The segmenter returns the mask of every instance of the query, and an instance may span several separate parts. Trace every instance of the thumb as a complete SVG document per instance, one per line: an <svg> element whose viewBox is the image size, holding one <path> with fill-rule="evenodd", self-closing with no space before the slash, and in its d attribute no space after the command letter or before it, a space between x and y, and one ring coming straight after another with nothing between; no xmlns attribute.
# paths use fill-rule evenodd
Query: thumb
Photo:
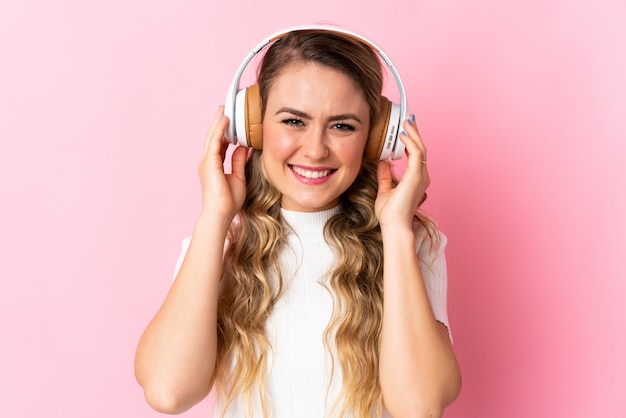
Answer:
<svg viewBox="0 0 626 418"><path fill-rule="evenodd" d="M247 158L247 148L240 146L233 151L231 162L232 169L231 174L241 179L245 179L245 166Z"/></svg>
<svg viewBox="0 0 626 418"><path fill-rule="evenodd" d="M380 161L377 167L378 189L378 194L384 193L392 189L392 174L391 167L389 163L385 161Z"/></svg>

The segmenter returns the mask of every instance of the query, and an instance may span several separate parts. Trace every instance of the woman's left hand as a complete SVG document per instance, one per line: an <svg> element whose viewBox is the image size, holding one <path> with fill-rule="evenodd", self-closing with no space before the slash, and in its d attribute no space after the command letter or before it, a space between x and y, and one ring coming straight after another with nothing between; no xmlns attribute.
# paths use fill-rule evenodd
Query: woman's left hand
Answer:
<svg viewBox="0 0 626 418"><path fill-rule="evenodd" d="M413 116L403 122L404 131L400 132L399 139L404 143L407 157L406 168L401 181L394 188L392 182L391 164L382 160L378 165L378 194L375 203L375 211L381 227L394 224L399 225L411 226L413 217L423 199L426 190L430 183L426 162L426 149L422 141Z"/></svg>

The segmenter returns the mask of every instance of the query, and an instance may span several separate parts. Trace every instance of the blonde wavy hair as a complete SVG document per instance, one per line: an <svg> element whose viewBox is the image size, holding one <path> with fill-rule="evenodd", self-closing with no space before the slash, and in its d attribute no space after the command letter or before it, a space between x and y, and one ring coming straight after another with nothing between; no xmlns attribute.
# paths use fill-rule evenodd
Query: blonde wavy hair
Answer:
<svg viewBox="0 0 626 418"><path fill-rule="evenodd" d="M252 416L254 398L259 401L265 418L269 417L270 411L266 385L269 353L272 348L266 334L265 324L282 292L283 282L278 258L286 237L281 211L281 195L268 181L263 172L261 159L262 151L252 149L246 166L247 196L239 215L239 221L231 227L228 238L229 245L224 256L224 271L218 303L218 349L216 371L216 382L223 406L222 417L230 404L239 397L244 400L247 416ZM324 237L335 253L335 263L327 284L333 296L333 314L324 334L324 343L328 352L333 354L333 371L338 364L342 371L342 395L335 405L341 416L367 417L382 412L382 395L378 377L378 360L382 322L383 296L383 252L381 232L374 210L377 187L376 162L364 160L356 180L340 198L340 212L325 224ZM308 30L292 32L274 43L265 55L257 76L263 104L273 83L285 68L294 63L314 62L340 71L352 78L370 105L372 120L376 117L383 83L380 63L376 54L370 47L352 38L333 32ZM436 238L436 229L429 219L418 212L414 221L424 226L431 240Z"/></svg>

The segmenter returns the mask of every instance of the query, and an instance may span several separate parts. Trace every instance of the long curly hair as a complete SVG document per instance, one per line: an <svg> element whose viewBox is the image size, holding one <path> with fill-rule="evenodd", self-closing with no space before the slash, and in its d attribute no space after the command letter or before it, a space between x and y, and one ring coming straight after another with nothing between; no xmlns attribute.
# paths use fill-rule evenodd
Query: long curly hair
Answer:
<svg viewBox="0 0 626 418"><path fill-rule="evenodd" d="M266 385L269 353L272 348L265 331L265 324L282 292L283 282L278 259L286 238L281 211L281 194L269 183L262 168L261 150L251 150L245 170L247 185L245 202L228 236L229 245L224 255L224 271L218 303L218 345L216 380L223 407L222 416L235 398L243 398L247 416L252 416L254 400L259 401L265 418L271 414ZM360 172L354 182L340 198L340 212L325 224L324 237L335 253L335 263L327 285L333 297L333 313L324 335L324 344L331 355L333 370L340 366L342 373L342 393L333 408L339 408L339 416L369 417L383 408L378 368L383 306L383 252L381 232L374 210L377 187L376 162L364 159ZM380 61L371 47L352 37L335 32L308 30L291 32L274 43L265 54L257 75L263 108L271 87L284 69L295 63L317 63L344 73L352 79L369 104L372 121L378 115L383 79ZM425 227L432 239L436 236L436 229L430 220L418 212L414 220Z"/></svg>

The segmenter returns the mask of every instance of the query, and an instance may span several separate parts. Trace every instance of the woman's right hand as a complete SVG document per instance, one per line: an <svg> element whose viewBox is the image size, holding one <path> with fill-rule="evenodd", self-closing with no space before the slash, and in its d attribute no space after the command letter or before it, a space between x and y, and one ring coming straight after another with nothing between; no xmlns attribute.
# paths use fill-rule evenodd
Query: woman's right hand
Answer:
<svg viewBox="0 0 626 418"><path fill-rule="evenodd" d="M244 173L247 156L247 149L243 147L238 147L233 151L231 164L232 168L231 174L226 174L224 170L224 160L229 143L224 138L224 134L229 122L228 117L224 116L224 106L220 106L218 111L214 118L205 140L203 156L198 168L203 198L202 213L226 217L230 222L241 208L245 199L246 189L245 173Z"/></svg>

